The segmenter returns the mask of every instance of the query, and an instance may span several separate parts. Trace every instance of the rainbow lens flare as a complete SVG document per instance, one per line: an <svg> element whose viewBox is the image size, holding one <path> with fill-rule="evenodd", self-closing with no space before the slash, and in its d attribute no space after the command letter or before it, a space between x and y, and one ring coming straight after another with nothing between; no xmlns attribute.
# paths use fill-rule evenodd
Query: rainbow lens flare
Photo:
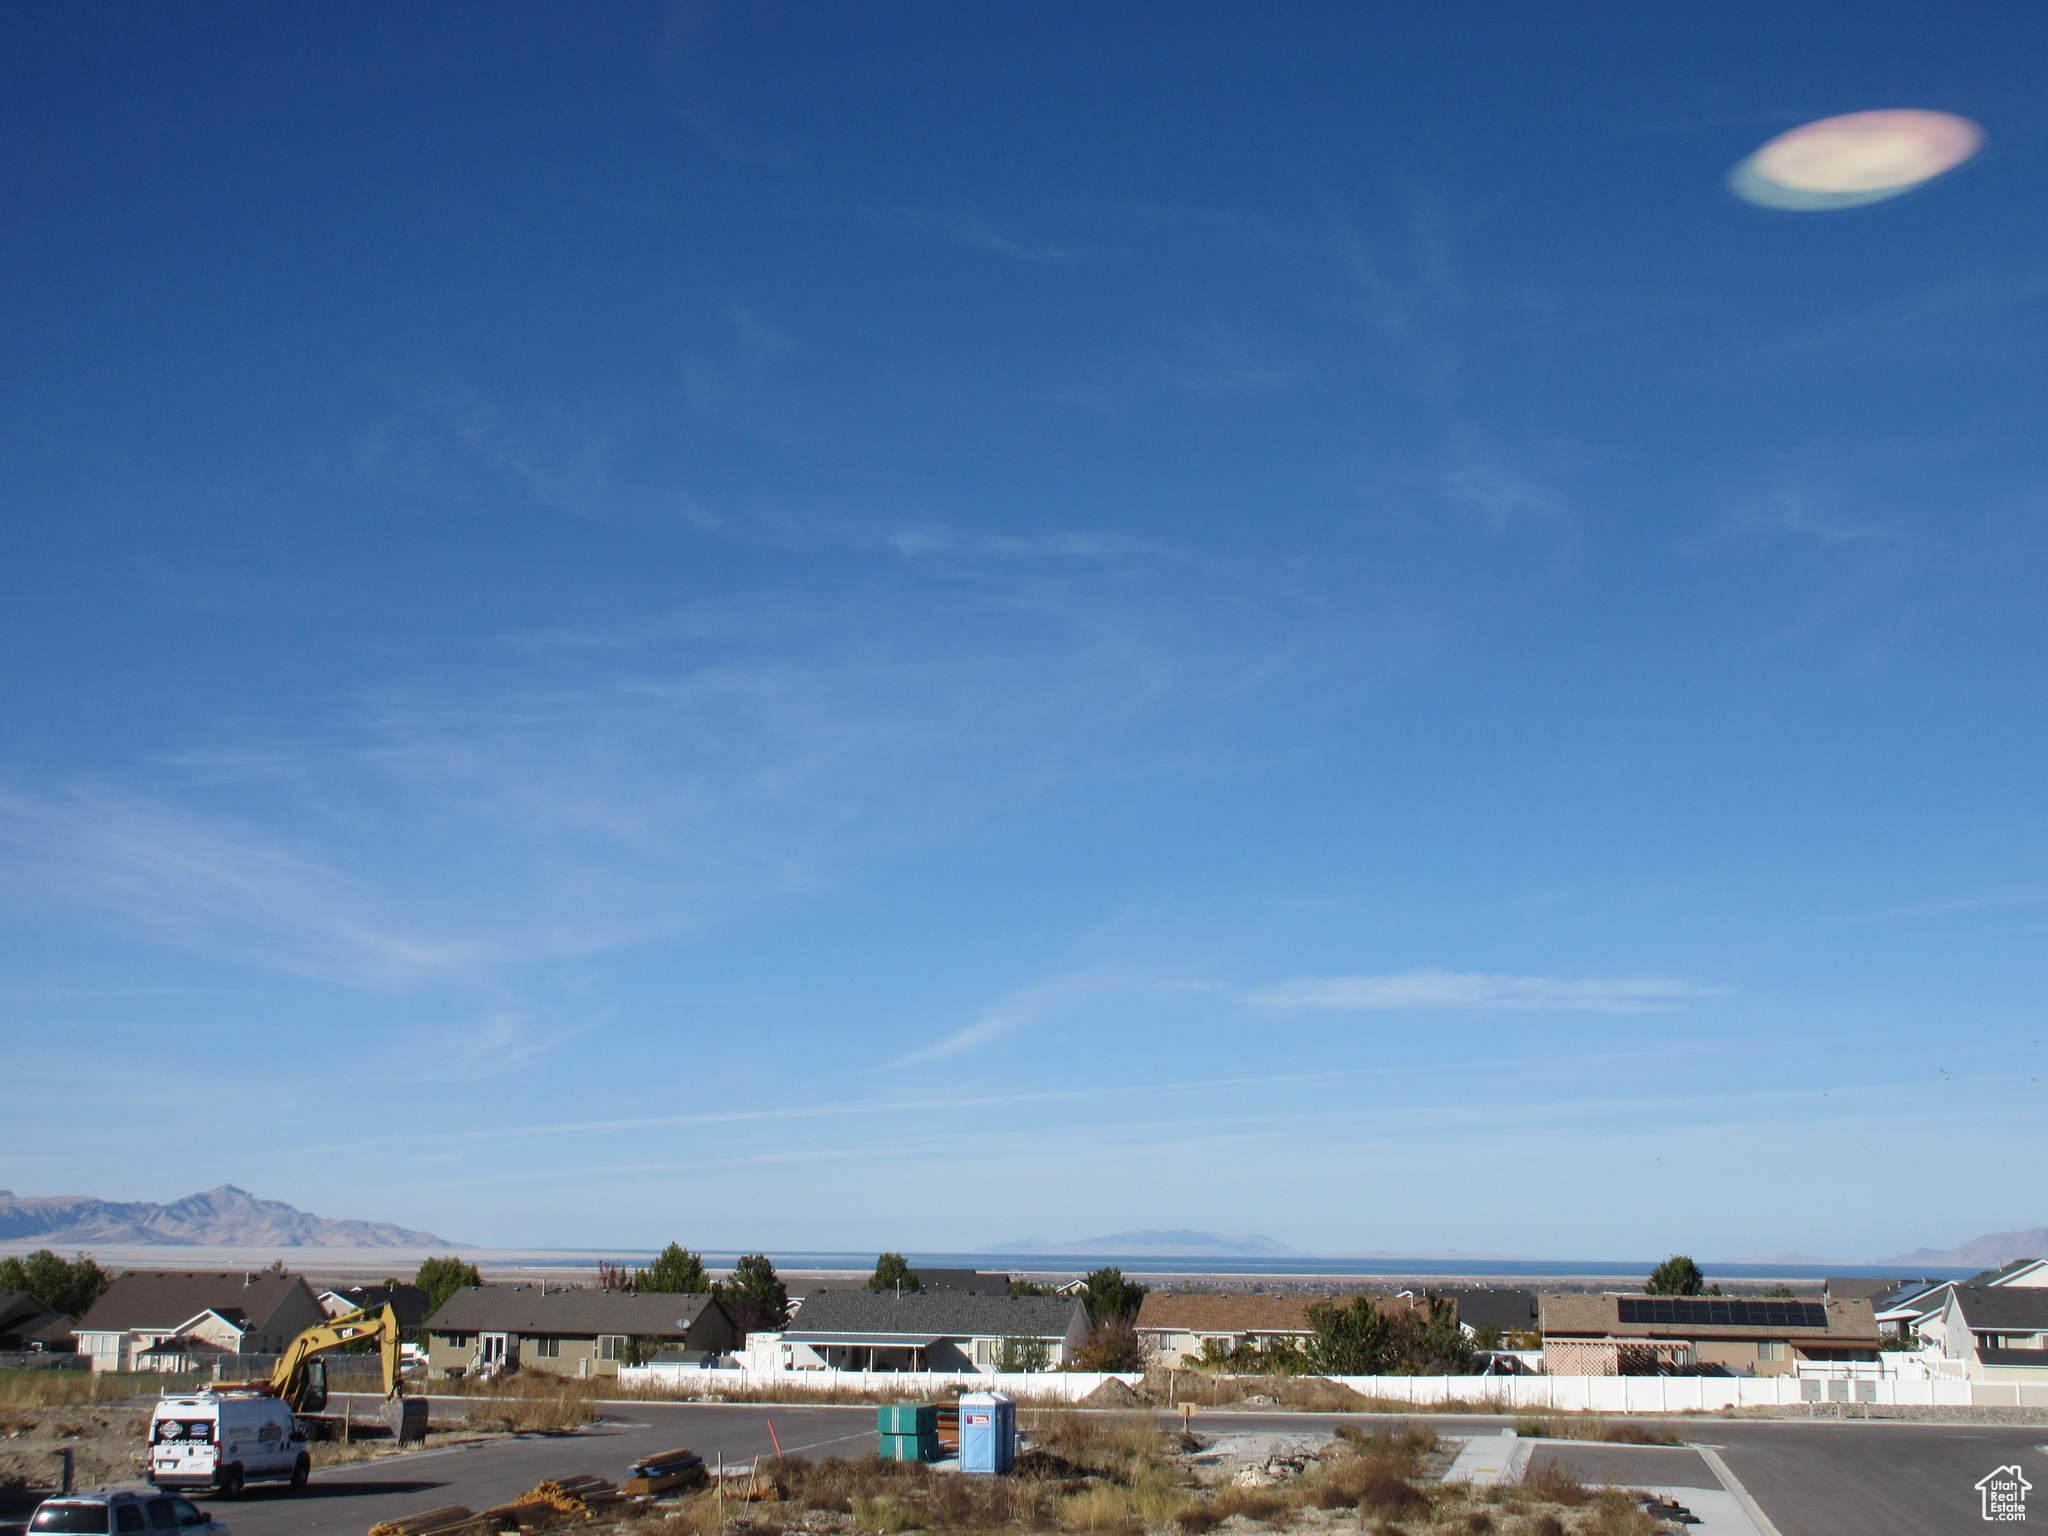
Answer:
<svg viewBox="0 0 2048 1536"><path fill-rule="evenodd" d="M1772 139L1729 172L1728 185L1737 196L1763 207L1803 211L1821 211L1862 205L1901 195L1969 160L1983 144L1984 132L1975 122L1948 113L1915 109L1892 109L1847 114L1810 122Z"/></svg>

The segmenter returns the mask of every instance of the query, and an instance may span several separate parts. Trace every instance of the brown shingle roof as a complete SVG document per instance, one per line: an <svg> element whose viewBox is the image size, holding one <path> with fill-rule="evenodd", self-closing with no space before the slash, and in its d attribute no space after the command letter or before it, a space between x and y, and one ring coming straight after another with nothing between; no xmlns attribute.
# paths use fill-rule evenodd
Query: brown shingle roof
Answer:
<svg viewBox="0 0 2048 1536"><path fill-rule="evenodd" d="M240 1325L254 1324L259 1330L296 1291L304 1290L306 1303L317 1316L318 1307L301 1277L257 1274L176 1271L168 1272L126 1272L119 1276L75 1328L79 1332L121 1332L133 1329L176 1329L202 1312L211 1310Z"/></svg>
<svg viewBox="0 0 2048 1536"><path fill-rule="evenodd" d="M1144 1297L1135 1326L1141 1330L1180 1331L1239 1334L1246 1333L1308 1333L1307 1309L1318 1297L1255 1294L1223 1295L1151 1293Z"/></svg>
<svg viewBox="0 0 2048 1536"><path fill-rule="evenodd" d="M1879 1331L1869 1300L1830 1300L1825 1303L1827 1326L1821 1328L1714 1324L1624 1323L1619 1320L1618 1294L1546 1294L1539 1298L1541 1330L1545 1338L1657 1338L1661 1339L1766 1338L1836 1343L1875 1348Z"/></svg>
<svg viewBox="0 0 2048 1536"><path fill-rule="evenodd" d="M1307 1295L1147 1293L1134 1326L1140 1330L1227 1334L1277 1333L1309 1333L1308 1308L1326 1300L1339 1307L1351 1306L1352 1297L1328 1298ZM1423 1308L1422 1299L1407 1295L1372 1297L1374 1306L1385 1315L1396 1316Z"/></svg>
<svg viewBox="0 0 2048 1536"><path fill-rule="evenodd" d="M575 1289L542 1292L536 1285L501 1284L459 1289L434 1313L428 1326L435 1332L502 1332L526 1335L591 1335L607 1333L665 1338L685 1336L703 1312L720 1304L704 1293L639 1293Z"/></svg>

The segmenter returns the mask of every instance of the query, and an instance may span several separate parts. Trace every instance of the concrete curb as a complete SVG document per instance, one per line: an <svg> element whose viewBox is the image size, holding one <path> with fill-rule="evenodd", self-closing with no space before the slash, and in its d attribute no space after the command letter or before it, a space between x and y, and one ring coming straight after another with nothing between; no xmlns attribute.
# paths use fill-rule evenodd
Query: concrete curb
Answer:
<svg viewBox="0 0 2048 1536"><path fill-rule="evenodd" d="M1780 1536L1779 1532L1715 1450L1701 1445L1692 1445L1694 1449L1753 1524L1760 1536Z"/></svg>

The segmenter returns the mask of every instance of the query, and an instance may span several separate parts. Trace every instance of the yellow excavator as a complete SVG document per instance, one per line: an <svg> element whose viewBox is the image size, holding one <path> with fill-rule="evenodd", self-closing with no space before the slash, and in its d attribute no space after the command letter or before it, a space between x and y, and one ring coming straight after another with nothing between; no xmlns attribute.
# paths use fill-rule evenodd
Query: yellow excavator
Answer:
<svg viewBox="0 0 2048 1536"><path fill-rule="evenodd" d="M288 1344L267 1382L249 1384L242 1389L282 1399L298 1417L322 1414L328 1398L325 1361L319 1356L338 1347L374 1340L379 1348L384 1419L396 1440L407 1441L425 1437L428 1404L422 1398L404 1398L400 1370L400 1325L395 1309L389 1304L345 1313L302 1331Z"/></svg>

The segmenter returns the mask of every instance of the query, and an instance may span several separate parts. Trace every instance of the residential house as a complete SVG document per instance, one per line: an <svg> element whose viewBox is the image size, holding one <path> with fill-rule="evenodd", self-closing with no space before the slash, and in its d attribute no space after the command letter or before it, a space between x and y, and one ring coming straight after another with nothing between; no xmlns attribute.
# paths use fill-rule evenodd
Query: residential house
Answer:
<svg viewBox="0 0 2048 1536"><path fill-rule="evenodd" d="M1988 1381L2048 1381L2048 1289L2038 1285L2017 1286L2007 1285L1982 1286L1962 1284L1949 1288L1944 1319L1942 1355L1947 1359L1961 1362L1970 1378Z"/></svg>
<svg viewBox="0 0 2048 1536"><path fill-rule="evenodd" d="M1013 1277L1007 1272L980 1272L969 1269L947 1268L913 1268L907 1272L917 1280L917 1288L925 1293L950 1292L1003 1296L1007 1295ZM866 1279L847 1279L822 1282L808 1287L807 1294L828 1290L867 1290L868 1286Z"/></svg>
<svg viewBox="0 0 2048 1536"><path fill-rule="evenodd" d="M1213 1353L1227 1354L1242 1345L1261 1350L1281 1343L1302 1343L1313 1334L1308 1317L1309 1308L1326 1301L1338 1306L1350 1306L1350 1299L1301 1294L1236 1293L1224 1294L1147 1292L1134 1325L1147 1361L1163 1367L1197 1366ZM1414 1292L1373 1298L1374 1308L1389 1316L1419 1313L1427 1320L1427 1300Z"/></svg>
<svg viewBox="0 0 2048 1536"><path fill-rule="evenodd" d="M0 1292L0 1353L68 1353L76 1349L72 1318L49 1307L29 1291Z"/></svg>
<svg viewBox="0 0 2048 1536"><path fill-rule="evenodd" d="M1454 1303L1461 1328L1469 1339L1476 1338L1479 1329L1490 1327L1498 1331L1504 1342L1515 1335L1534 1336L1540 1327L1537 1293L1526 1288L1445 1288L1436 1292L1440 1298Z"/></svg>
<svg viewBox="0 0 2048 1536"><path fill-rule="evenodd" d="M373 1310L390 1304L396 1314L400 1327L409 1334L424 1325L432 1309L430 1294L421 1286L400 1283L374 1286L337 1287L320 1292L318 1299L326 1315L331 1318L359 1310Z"/></svg>
<svg viewBox="0 0 2048 1536"><path fill-rule="evenodd" d="M187 1359L193 1351L175 1350L146 1358L167 1340L196 1339L200 1353L279 1353L302 1331L325 1320L326 1315L311 1288L301 1277L268 1273L168 1272L126 1272L117 1278L74 1329L78 1349L91 1357L93 1371L151 1369L159 1361Z"/></svg>
<svg viewBox="0 0 2048 1536"><path fill-rule="evenodd" d="M429 1374L440 1378L515 1367L577 1377L615 1376L622 1362L663 1351L722 1352L733 1347L736 1335L732 1320L719 1303L707 1294L641 1293L573 1288L547 1288L525 1283L469 1287L457 1290L427 1322Z"/></svg>
<svg viewBox="0 0 2048 1536"><path fill-rule="evenodd" d="M1309 1305L1323 1298L1305 1295L1168 1293L1153 1291L1144 1296L1135 1326L1146 1361L1169 1368L1202 1362L1206 1350L1226 1354L1242 1345L1262 1349L1278 1344L1304 1342L1312 1333L1306 1316Z"/></svg>
<svg viewBox="0 0 2048 1536"><path fill-rule="evenodd" d="M1938 1330L1949 1292L1953 1289L1954 1281L1915 1280L1902 1283L1871 1298L1874 1314L1882 1335L1888 1338L1922 1338L1931 1330Z"/></svg>
<svg viewBox="0 0 2048 1536"><path fill-rule="evenodd" d="M1891 1295L1908 1285L1931 1285L1940 1283L1935 1279L1903 1281L1896 1277L1827 1277L1823 1283L1823 1299L1848 1300L1865 1300L1876 1303L1879 1298Z"/></svg>
<svg viewBox="0 0 2048 1536"><path fill-rule="evenodd" d="M1600 1294L1545 1294L1538 1299L1545 1371L1554 1375L1734 1374L1755 1376L1796 1374L1800 1362L1876 1361L1879 1338L1869 1301L1814 1301Z"/></svg>
<svg viewBox="0 0 2048 1536"><path fill-rule="evenodd" d="M889 1371L997 1371L1005 1367L1044 1368L1066 1364L1087 1334L1086 1314L1078 1300L1060 1297L1014 1297L966 1292L883 1292L823 1290L804 1297L782 1333L751 1335L748 1348L755 1358L782 1370L845 1369Z"/></svg>
<svg viewBox="0 0 2048 1536"><path fill-rule="evenodd" d="M1949 1341L1947 1334L1948 1302L1953 1291L1959 1286L2017 1289L2037 1289L2048 1287L2048 1259L2018 1259L1960 1281L1909 1281L1902 1289L1874 1298L1874 1308L1881 1330L1888 1335L1903 1333L1920 1338L1927 1347L1946 1358Z"/></svg>
<svg viewBox="0 0 2048 1536"><path fill-rule="evenodd" d="M1960 1281L1960 1285L1978 1287L2048 1288L2048 1259L2034 1258L2021 1258Z"/></svg>

